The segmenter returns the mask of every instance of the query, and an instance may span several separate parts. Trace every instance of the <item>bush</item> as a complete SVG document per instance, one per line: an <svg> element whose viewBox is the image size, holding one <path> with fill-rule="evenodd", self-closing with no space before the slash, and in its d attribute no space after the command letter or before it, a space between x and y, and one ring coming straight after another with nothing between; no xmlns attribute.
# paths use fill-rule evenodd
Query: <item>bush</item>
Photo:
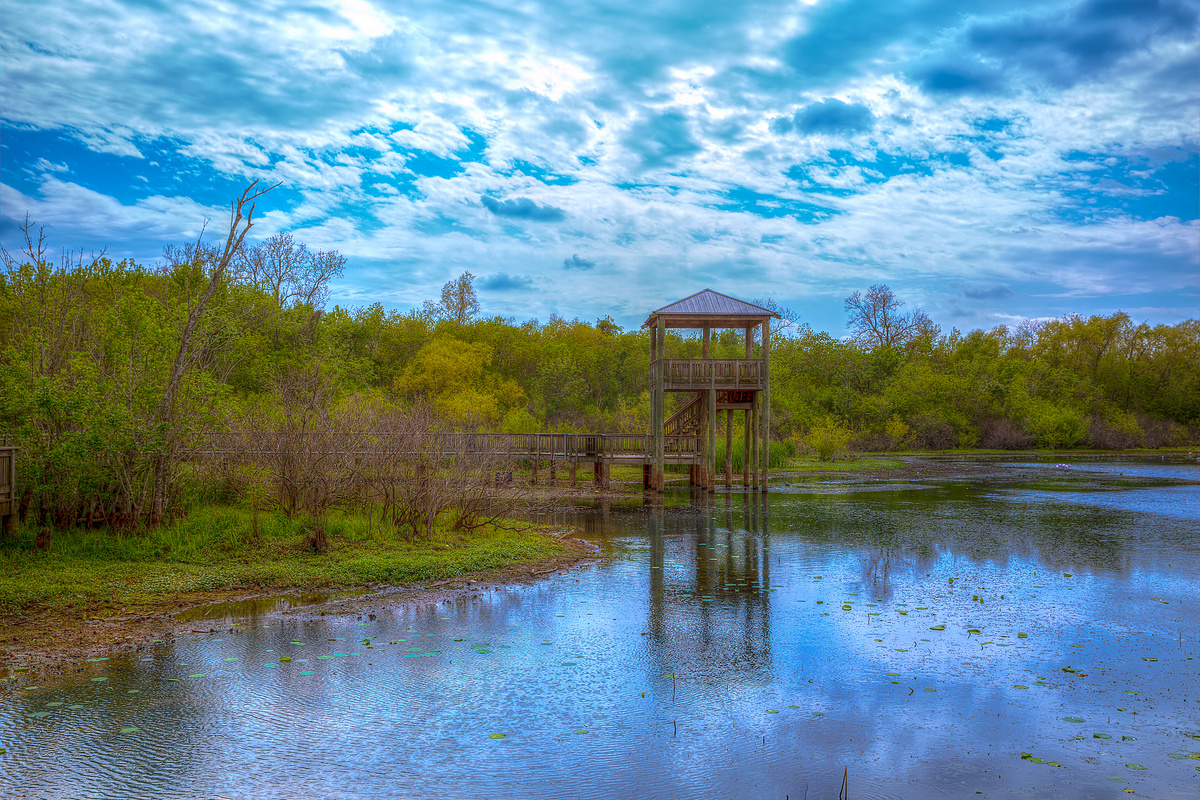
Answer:
<svg viewBox="0 0 1200 800"><path fill-rule="evenodd" d="M928 450L946 450L955 447L959 438L953 426L947 421L933 414L920 414L912 420L912 441L918 448Z"/></svg>
<svg viewBox="0 0 1200 800"><path fill-rule="evenodd" d="M1055 406L1047 402L1038 404L1031 415L1029 425L1040 447L1055 449L1074 447L1084 442L1087 435L1087 423L1082 413L1072 408Z"/></svg>
<svg viewBox="0 0 1200 800"><path fill-rule="evenodd" d="M832 461L843 455L853 433L831 418L827 418L823 423L811 429L807 437L807 444L821 461Z"/></svg>
<svg viewBox="0 0 1200 800"><path fill-rule="evenodd" d="M1034 441L1031 435L1019 424L1008 418L994 418L983 421L980 425L979 446L986 449L1017 450L1033 449Z"/></svg>

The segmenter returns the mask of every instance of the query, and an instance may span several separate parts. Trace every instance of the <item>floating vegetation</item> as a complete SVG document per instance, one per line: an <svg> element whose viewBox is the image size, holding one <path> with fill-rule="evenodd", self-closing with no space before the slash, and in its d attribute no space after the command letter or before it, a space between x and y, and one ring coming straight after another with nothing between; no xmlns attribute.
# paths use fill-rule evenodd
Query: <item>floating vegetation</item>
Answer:
<svg viewBox="0 0 1200 800"><path fill-rule="evenodd" d="M584 735L589 733L588 729L584 729L580 728L582 729L577 729L572 731L573 734L578 735Z"/></svg>
<svg viewBox="0 0 1200 800"><path fill-rule="evenodd" d="M1086 721L1082 718L1072 716L1063 717L1063 720L1068 722L1075 723L1082 723Z"/></svg>
<svg viewBox="0 0 1200 800"><path fill-rule="evenodd" d="M119 730L120 734L138 732L141 728L134 726L123 728Z"/></svg>
<svg viewBox="0 0 1200 800"><path fill-rule="evenodd" d="M506 738L506 734L500 733L493 733L488 735L490 739L502 739Z"/></svg>

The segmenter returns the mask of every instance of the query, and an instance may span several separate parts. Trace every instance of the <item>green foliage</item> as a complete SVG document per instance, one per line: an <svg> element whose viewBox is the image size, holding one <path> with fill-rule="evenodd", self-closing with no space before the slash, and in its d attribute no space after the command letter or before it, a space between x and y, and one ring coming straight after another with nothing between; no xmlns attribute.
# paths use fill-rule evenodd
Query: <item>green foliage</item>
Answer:
<svg viewBox="0 0 1200 800"><path fill-rule="evenodd" d="M167 391L189 313L209 286L215 254L202 246L170 249L163 267L105 260L50 263L32 242L26 260L6 258L0 271L0 433L21 447L19 482L31 491L33 520L66 529L80 523L125 530L141 528L152 502L156 471L165 472L174 513L201 498L244 503L265 516L288 475L247 463L216 477L198 475L182 456L188 449L239 430L283 431L310 437L332 419L351 427L350 408L375 418L426 403L455 429L636 433L650 430L649 341L644 331L624 331L610 320L481 318L469 272L448 283L440 302L407 312L389 311L377 303L358 309L319 309L326 280L342 268L337 253L311 253L290 239L275 237L245 257L255 262L245 275L212 282L212 299L196 320L195 339L175 394ZM1200 321L1151 326L1119 313L1089 317L1069 316L1045 325L943 334L925 319L903 336L842 342L804 325L772 338L772 465L784 463L799 442L825 460L855 450L1155 446L1195 443L1200 435ZM717 331L711 342L713 358L742 358L746 347L740 331ZM700 357L700 337L672 330L666 339L668 357ZM320 376L320 397L303 416L296 413L301 376ZM312 518L355 501L329 487ZM740 472L742 439L735 435L733 459ZM308 267L288 273L288 257Z"/></svg>
<svg viewBox="0 0 1200 800"><path fill-rule="evenodd" d="M832 461L844 454L852 436L852 432L830 417L812 428L804 440L807 445L817 456L820 461Z"/></svg>

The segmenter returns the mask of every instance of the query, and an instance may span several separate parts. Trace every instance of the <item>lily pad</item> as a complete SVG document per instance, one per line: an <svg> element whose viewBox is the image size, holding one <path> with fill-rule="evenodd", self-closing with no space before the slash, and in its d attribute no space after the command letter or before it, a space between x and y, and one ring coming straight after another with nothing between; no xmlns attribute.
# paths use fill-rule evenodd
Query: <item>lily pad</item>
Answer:
<svg viewBox="0 0 1200 800"><path fill-rule="evenodd" d="M584 735L589 733L589 731L585 729L577 729L573 731L573 734L580 735Z"/></svg>
<svg viewBox="0 0 1200 800"><path fill-rule="evenodd" d="M1130 763L1125 765L1128 768L1132 770L1143 770L1147 769L1144 766L1137 764Z"/></svg>
<svg viewBox="0 0 1200 800"><path fill-rule="evenodd" d="M32 712L29 716L34 717L32 718L42 719L50 715L51 712L47 711L38 711L36 712Z"/></svg>
<svg viewBox="0 0 1200 800"><path fill-rule="evenodd" d="M772 714L776 714L780 713L779 710L775 709L766 709L766 713Z"/></svg>
<svg viewBox="0 0 1200 800"><path fill-rule="evenodd" d="M1029 634L1024 632L1018 632L1017 637L1021 639L1029 638Z"/></svg>
<svg viewBox="0 0 1200 800"><path fill-rule="evenodd" d="M46 705L48 707L58 707L64 704L60 701L47 702Z"/></svg>
<svg viewBox="0 0 1200 800"><path fill-rule="evenodd" d="M135 726L132 726L120 729L119 733L129 733L136 732L140 730L140 728Z"/></svg>
<svg viewBox="0 0 1200 800"><path fill-rule="evenodd" d="M104 682L108 680L108 678L106 677L95 677L90 679L92 683L93 682Z"/></svg>
<svg viewBox="0 0 1200 800"><path fill-rule="evenodd" d="M205 673L197 673L195 674L191 674L186 677L190 678L196 678L205 677Z"/></svg>
<svg viewBox="0 0 1200 800"><path fill-rule="evenodd" d="M1099 739L1111 739L1112 737L1107 734L1098 733L1094 733L1092 738Z"/></svg>
<svg viewBox="0 0 1200 800"><path fill-rule="evenodd" d="M1072 716L1068 716L1063 718L1063 720L1068 722L1075 723L1082 723L1086 721L1082 718Z"/></svg>
<svg viewBox="0 0 1200 800"><path fill-rule="evenodd" d="M935 626L931 626L929 629L933 631L945 631L945 624Z"/></svg>
<svg viewBox="0 0 1200 800"><path fill-rule="evenodd" d="M490 739L502 739L506 738L506 734L498 733L493 733L488 735Z"/></svg>
<svg viewBox="0 0 1200 800"><path fill-rule="evenodd" d="M315 674L314 671L310 670L304 670L299 672L300 675L311 675Z"/></svg>
<svg viewBox="0 0 1200 800"><path fill-rule="evenodd" d="M1132 736L1128 736L1122 735L1121 739L1123 740L1121 741L1136 741L1137 739L1136 737Z"/></svg>
<svg viewBox="0 0 1200 800"><path fill-rule="evenodd" d="M280 663L290 663L292 659L288 656L283 656L279 658Z"/></svg>
<svg viewBox="0 0 1200 800"><path fill-rule="evenodd" d="M1013 688L1018 689L1028 689L1029 687L1025 685L1014 685Z"/></svg>

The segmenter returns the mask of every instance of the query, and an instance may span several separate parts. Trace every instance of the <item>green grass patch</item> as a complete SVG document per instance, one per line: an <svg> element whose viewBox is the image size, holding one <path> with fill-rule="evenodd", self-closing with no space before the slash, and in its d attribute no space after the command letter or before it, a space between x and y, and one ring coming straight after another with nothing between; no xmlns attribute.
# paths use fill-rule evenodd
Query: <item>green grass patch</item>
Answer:
<svg viewBox="0 0 1200 800"><path fill-rule="evenodd" d="M549 558L565 552L565 546L532 528L482 530L468 535L438 528L433 541L412 541L390 526L368 525L363 515L331 514L328 522L329 550L319 555L303 548L309 531L304 523L276 515L260 515L256 535L250 510L206 505L192 510L188 517L158 529L121 534L103 530L55 531L48 552L34 547L35 530L31 525L19 529L17 539L0 546L0 611L12 612L33 604L84 605L100 602L137 605L169 599L177 594L228 589L334 589L377 584L396 585L451 578L467 573Z"/></svg>

